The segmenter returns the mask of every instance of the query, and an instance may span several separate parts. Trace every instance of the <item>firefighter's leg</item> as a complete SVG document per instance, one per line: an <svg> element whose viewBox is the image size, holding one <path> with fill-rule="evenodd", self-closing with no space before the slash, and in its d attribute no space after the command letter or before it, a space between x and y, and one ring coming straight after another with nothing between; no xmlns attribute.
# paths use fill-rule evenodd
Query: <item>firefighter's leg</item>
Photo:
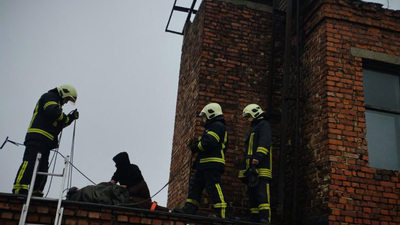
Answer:
<svg viewBox="0 0 400 225"><path fill-rule="evenodd" d="M205 183L208 194L214 204L214 208L215 214L217 217L224 218L226 217L226 209L227 205L225 201L224 196L220 183L222 171L216 170L206 170L205 173Z"/></svg>
<svg viewBox="0 0 400 225"><path fill-rule="evenodd" d="M197 212L201 198L202 193L204 189L205 184L203 171L196 171L195 175L190 179L189 186L189 192L188 197L185 204L181 209L184 213L193 214Z"/></svg>
<svg viewBox="0 0 400 225"><path fill-rule="evenodd" d="M255 187L247 187L248 189L248 193L250 208L250 221L253 222L259 222L259 210L258 205L259 207L259 202L257 198L257 186Z"/></svg>
<svg viewBox="0 0 400 225"><path fill-rule="evenodd" d="M260 223L267 224L269 224L271 219L270 197L269 188L269 183L266 179L262 178L260 178L259 184L257 187L257 192L256 190L257 196L258 201L259 199L259 203L258 207L259 209Z"/></svg>
<svg viewBox="0 0 400 225"><path fill-rule="evenodd" d="M43 192L45 185L47 181L48 176L46 175L37 175L37 177L35 181L33 192L33 195L42 197L44 193ZM49 165L48 165L50 150L48 149L44 150L42 150L42 156L39 164L38 171L47 173L48 171Z"/></svg>
<svg viewBox="0 0 400 225"><path fill-rule="evenodd" d="M28 191L29 185L31 181L37 154L41 148L37 145L29 143L25 143L26 146L23 158L23 161L17 173L14 183L12 192L16 194L28 194Z"/></svg>

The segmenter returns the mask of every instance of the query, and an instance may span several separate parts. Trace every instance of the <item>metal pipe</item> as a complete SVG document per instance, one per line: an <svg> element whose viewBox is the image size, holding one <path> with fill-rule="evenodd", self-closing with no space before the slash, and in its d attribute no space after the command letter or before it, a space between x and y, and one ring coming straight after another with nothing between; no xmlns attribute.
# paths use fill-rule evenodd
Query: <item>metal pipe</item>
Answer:
<svg viewBox="0 0 400 225"><path fill-rule="evenodd" d="M280 126L280 154L279 159L280 163L279 165L278 190L283 190L282 192L278 192L278 204L281 208L283 212L284 209L284 196L283 192L285 187L284 183L285 179L286 160L287 150L286 141L287 143L287 126L289 101L288 97L289 93L289 84L290 62L290 39L291 35L292 5L292 0L286 0L287 5L286 16L285 42L284 59L284 63L282 83L282 108Z"/></svg>
<svg viewBox="0 0 400 225"><path fill-rule="evenodd" d="M293 213L294 221L293 225L297 223L298 203L298 180L299 162L300 140L300 27L299 23L300 23L299 19L300 15L300 4L299 0L296 0L296 65L295 88L296 97L295 110L295 125L294 132L295 137L294 158L294 177L293 200Z"/></svg>
<svg viewBox="0 0 400 225"><path fill-rule="evenodd" d="M270 66L268 84L268 89L269 93L268 100L268 108L267 106L268 113L270 116L273 106L272 102L273 98L273 78L275 75L275 68L274 64L275 50L275 17L276 1L278 0L273 0L271 22L272 26L271 27L271 41L270 50L271 54L270 55Z"/></svg>

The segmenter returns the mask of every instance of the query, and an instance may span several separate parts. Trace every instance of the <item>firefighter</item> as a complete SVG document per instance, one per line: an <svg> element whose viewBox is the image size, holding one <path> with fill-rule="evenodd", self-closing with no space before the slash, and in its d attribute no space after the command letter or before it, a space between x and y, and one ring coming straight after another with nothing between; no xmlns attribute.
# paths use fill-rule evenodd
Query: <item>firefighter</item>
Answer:
<svg viewBox="0 0 400 225"><path fill-rule="evenodd" d="M203 190L206 189L209 196L214 204L213 206L216 217L225 218L225 211L227 205L225 201L223 192L220 184L221 176L224 170L225 164L225 155L227 147L227 133L222 110L220 105L216 103L210 103L204 107L199 115L203 120L202 124L205 128L203 135L196 140L191 141L189 145L192 152L197 154L193 167L196 171L193 177L191 177L189 185L189 193L185 204L182 208L173 210L177 213L196 214Z"/></svg>
<svg viewBox="0 0 400 225"><path fill-rule="evenodd" d="M251 130L245 140L246 148L244 152L244 162L241 166L239 174L240 179L247 184L248 190L248 194L250 205L251 220L254 222L261 222L259 223L269 224L271 219L270 196L270 184L272 177L272 163L271 140L271 130L269 121L268 121L265 113L258 104L250 104L244 108L242 117L248 118L248 120L251 124Z"/></svg>
<svg viewBox="0 0 400 225"><path fill-rule="evenodd" d="M77 99L77 91L72 85L62 85L50 90L42 95L37 103L33 112L33 116L29 125L24 144L26 147L23 157L23 161L17 173L14 183L12 191L15 194L20 194L27 195L29 186L32 178L35 163L37 155L40 152L42 156L39 164L38 171L43 172L48 172L48 167L50 150L58 147L58 136L62 130L64 128L69 125L75 120L79 118L79 114L76 109L67 115L63 113L62 106L70 101L75 103ZM33 195L38 196L43 196L43 192L47 179L47 175L37 175L33 189Z"/></svg>

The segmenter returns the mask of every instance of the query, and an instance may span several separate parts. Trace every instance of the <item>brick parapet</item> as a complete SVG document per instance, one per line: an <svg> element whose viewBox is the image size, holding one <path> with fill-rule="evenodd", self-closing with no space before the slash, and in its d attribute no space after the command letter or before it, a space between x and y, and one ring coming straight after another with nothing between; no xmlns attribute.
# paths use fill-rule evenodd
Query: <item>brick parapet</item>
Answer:
<svg viewBox="0 0 400 225"><path fill-rule="evenodd" d="M218 225L243 224L251 224L244 221L233 221L197 216L191 216L158 211L153 211L142 209L126 207L87 203L63 201L64 211L62 219L62 224L69 225L116 225L120 224L157 225L182 225L186 224L203 225L214 224ZM22 206L25 202L25 198L9 194L0 193L0 225L15 225L19 223ZM27 223L52 224L55 218L57 205L57 200L32 200L27 219Z"/></svg>

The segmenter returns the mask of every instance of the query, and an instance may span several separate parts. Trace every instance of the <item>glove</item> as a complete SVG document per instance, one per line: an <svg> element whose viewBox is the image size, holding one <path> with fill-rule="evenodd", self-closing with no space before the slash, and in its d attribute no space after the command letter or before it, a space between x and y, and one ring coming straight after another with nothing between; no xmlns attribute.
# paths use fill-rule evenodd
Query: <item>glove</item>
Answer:
<svg viewBox="0 0 400 225"><path fill-rule="evenodd" d="M72 111L68 114L68 116L72 121L78 119L79 117L79 111L78 113L77 109L76 109Z"/></svg>
<svg viewBox="0 0 400 225"><path fill-rule="evenodd" d="M246 178L248 182L248 186L250 187L254 187L258 185L259 181L258 173L256 167L254 166L252 166L245 171L244 175Z"/></svg>

